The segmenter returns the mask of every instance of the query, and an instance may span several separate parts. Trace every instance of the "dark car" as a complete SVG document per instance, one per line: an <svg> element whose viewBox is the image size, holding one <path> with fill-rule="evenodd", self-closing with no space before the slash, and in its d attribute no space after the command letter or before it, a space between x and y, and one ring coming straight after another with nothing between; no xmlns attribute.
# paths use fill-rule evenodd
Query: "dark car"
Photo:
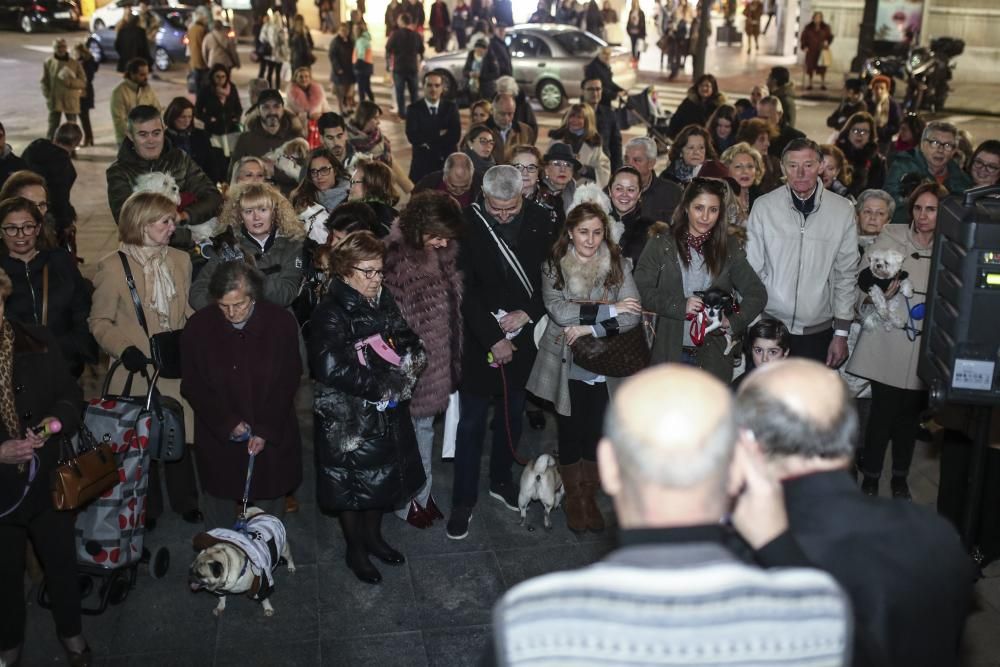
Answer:
<svg viewBox="0 0 1000 667"><path fill-rule="evenodd" d="M30 33L43 28L59 28L69 30L76 30L80 28L80 7L76 0L0 0L0 20L7 24L17 25L23 32Z"/></svg>
<svg viewBox="0 0 1000 667"><path fill-rule="evenodd" d="M192 13L190 9L174 7L156 7L151 9L160 19L161 25L156 35L153 58L155 68L160 71L167 71L172 64L187 62L188 58L186 32ZM112 27L92 32L87 41L87 46L94 58L99 62L118 60L118 55L115 49L116 30Z"/></svg>

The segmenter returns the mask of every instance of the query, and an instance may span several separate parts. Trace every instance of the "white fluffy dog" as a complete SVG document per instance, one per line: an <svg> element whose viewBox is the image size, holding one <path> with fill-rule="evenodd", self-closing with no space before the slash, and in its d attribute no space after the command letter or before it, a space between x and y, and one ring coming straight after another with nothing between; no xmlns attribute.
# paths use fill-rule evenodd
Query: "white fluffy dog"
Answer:
<svg viewBox="0 0 1000 667"><path fill-rule="evenodd" d="M138 176L133 185L133 192L154 192L162 194L171 199L175 204L180 205L181 197L179 186L171 174L164 172L149 172ZM219 225L216 217L208 221L197 225L188 225L194 243L199 243L209 240Z"/></svg>
<svg viewBox="0 0 1000 667"><path fill-rule="evenodd" d="M547 530L552 528L550 512L560 504L565 493L561 477L556 462L550 454L542 454L528 463L521 475L518 504L521 518L519 524L525 525L527 505L533 500L537 500L541 502L544 508L544 525Z"/></svg>
<svg viewBox="0 0 1000 667"><path fill-rule="evenodd" d="M874 307L864 320L864 329L871 330L881 326L887 331L905 327L908 315L905 300L913 296L913 287L906 272L901 272L903 256L899 251L888 249L881 249L868 252L869 266L859 274L858 284L869 296ZM885 293L892 281L899 279L899 289L891 299L886 299Z"/></svg>
<svg viewBox="0 0 1000 667"><path fill-rule="evenodd" d="M310 152L308 141L302 138L295 138L270 151L263 156L264 160L273 163L275 171L279 171L295 181L299 180L302 168Z"/></svg>

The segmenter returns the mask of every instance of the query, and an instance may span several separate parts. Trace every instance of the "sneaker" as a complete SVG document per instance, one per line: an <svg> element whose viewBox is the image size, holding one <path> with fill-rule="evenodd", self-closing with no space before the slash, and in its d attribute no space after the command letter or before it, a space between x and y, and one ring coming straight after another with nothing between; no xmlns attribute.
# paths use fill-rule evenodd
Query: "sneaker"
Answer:
<svg viewBox="0 0 1000 667"><path fill-rule="evenodd" d="M506 482L492 483L490 486L489 495L494 498L500 501L509 509L513 511L519 511L518 503L519 491L512 482Z"/></svg>
<svg viewBox="0 0 1000 667"><path fill-rule="evenodd" d="M890 484L891 488L892 497L898 499L911 500L912 498L907 481L905 477L893 477Z"/></svg>
<svg viewBox="0 0 1000 667"><path fill-rule="evenodd" d="M453 508L451 516L446 525L446 534L449 539L460 540L468 536L468 529L472 514L472 508L460 506Z"/></svg>

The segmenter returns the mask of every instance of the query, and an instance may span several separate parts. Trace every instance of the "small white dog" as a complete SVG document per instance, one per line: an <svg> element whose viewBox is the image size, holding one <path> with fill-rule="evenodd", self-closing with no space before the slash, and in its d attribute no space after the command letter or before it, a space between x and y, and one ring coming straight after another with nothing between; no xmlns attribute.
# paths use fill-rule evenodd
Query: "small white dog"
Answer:
<svg viewBox="0 0 1000 667"><path fill-rule="evenodd" d="M550 454L542 454L528 463L521 475L518 503L521 518L518 525L524 525L526 518L526 509L532 500L537 500L541 502L544 508L544 525L546 529L551 529L550 511L559 506L565 493L561 477L555 460Z"/></svg>
<svg viewBox="0 0 1000 667"><path fill-rule="evenodd" d="M156 192L166 196L179 206L181 202L181 196L178 184L171 174L164 172L149 172L138 176L133 186L133 192ZM209 240L216 231L219 225L217 217L197 225L186 225L191 232L193 243L199 243Z"/></svg>
<svg viewBox="0 0 1000 667"><path fill-rule="evenodd" d="M871 330L881 326L887 331L906 327L908 313L905 300L913 296L913 287L907 272L901 271L903 256L899 251L888 249L880 249L868 252L869 266L859 274L858 281L859 287L870 296L873 307L864 320L864 329ZM891 299L886 299L885 293L892 281L899 279L899 289Z"/></svg>
<svg viewBox="0 0 1000 667"><path fill-rule="evenodd" d="M246 593L251 599L260 601L268 618L274 614L274 609L268 598L274 589L273 574L279 563L279 557L285 559L290 575L296 570L289 547L284 526L276 517L254 507L247 511L248 522L245 533L227 529L217 529L197 534L193 539L193 546L200 551L189 569L189 583L192 591L206 590L218 596L219 600L213 614L218 617L226 608L226 595Z"/></svg>
<svg viewBox="0 0 1000 667"><path fill-rule="evenodd" d="M270 151L264 155L263 159L273 164L275 171L279 171L295 181L299 180L302 168L310 152L308 141L302 138L295 138Z"/></svg>

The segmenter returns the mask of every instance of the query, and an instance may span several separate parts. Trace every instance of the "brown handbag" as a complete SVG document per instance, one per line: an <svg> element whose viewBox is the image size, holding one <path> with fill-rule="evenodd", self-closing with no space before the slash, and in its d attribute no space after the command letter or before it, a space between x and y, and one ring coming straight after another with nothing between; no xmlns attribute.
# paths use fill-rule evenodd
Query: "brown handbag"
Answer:
<svg viewBox="0 0 1000 667"><path fill-rule="evenodd" d="M117 461L110 443L104 442L98 444L85 425L81 424L80 437L80 453L74 453L69 437L61 437L63 457L58 466L51 474L51 488L54 508L58 510L72 510L80 508L99 496L119 482L118 467Z"/></svg>
<svg viewBox="0 0 1000 667"><path fill-rule="evenodd" d="M616 335L598 338L593 336L581 336L571 346L574 364L591 372L610 377L627 377L642 370L648 366L652 352L645 332L646 320L644 316L642 322L628 331Z"/></svg>

